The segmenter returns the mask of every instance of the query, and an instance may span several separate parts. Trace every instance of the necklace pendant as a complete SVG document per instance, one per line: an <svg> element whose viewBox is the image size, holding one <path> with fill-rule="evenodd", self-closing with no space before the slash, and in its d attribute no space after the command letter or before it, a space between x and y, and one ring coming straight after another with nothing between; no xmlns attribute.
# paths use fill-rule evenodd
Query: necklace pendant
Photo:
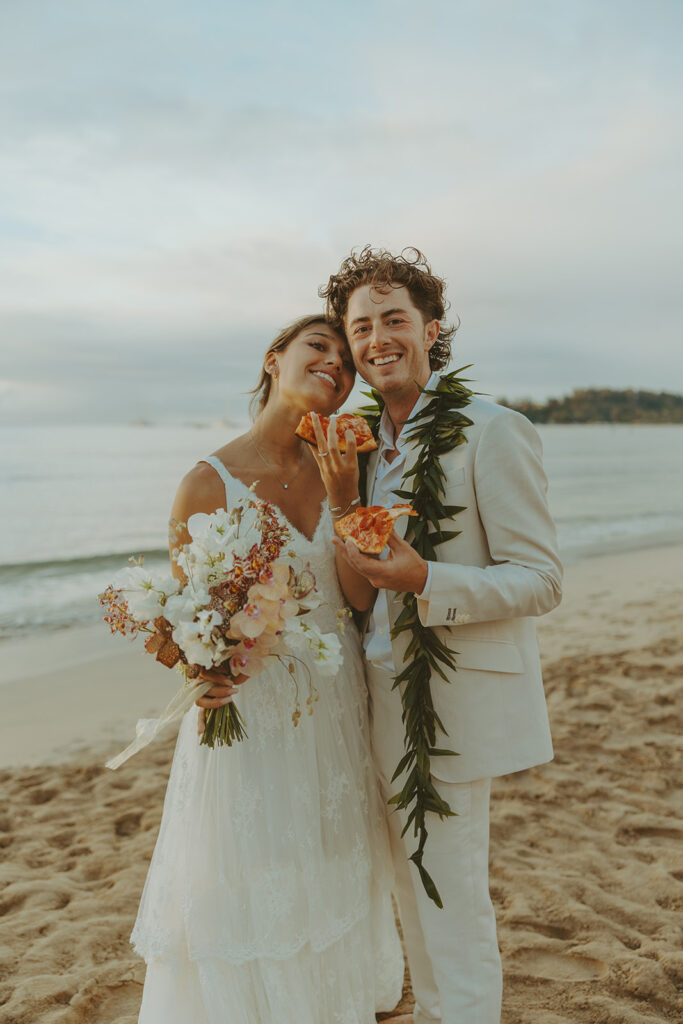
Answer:
<svg viewBox="0 0 683 1024"><path fill-rule="evenodd" d="M283 487L286 491L288 488L288 484L284 483L283 486Z"/></svg>

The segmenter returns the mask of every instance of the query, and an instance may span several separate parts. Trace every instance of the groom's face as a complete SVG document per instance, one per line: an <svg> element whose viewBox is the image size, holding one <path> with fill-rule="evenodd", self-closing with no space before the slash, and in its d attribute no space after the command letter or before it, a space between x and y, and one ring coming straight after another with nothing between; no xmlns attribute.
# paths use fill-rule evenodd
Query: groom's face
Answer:
<svg viewBox="0 0 683 1024"><path fill-rule="evenodd" d="M346 332L356 368L362 377L382 394L391 394L414 387L415 382L425 387L431 373L429 351L438 337L439 321L433 320L425 324L422 314L414 304L406 287L379 289L364 285L355 290L349 298L345 321Z"/></svg>

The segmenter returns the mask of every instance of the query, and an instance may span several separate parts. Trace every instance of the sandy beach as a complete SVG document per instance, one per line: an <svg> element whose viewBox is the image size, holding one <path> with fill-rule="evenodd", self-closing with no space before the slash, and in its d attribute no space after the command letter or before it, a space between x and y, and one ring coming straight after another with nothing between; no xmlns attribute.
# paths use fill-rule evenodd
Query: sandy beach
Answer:
<svg viewBox="0 0 683 1024"><path fill-rule="evenodd" d="M538 623L556 754L553 764L495 781L492 806L491 879L505 973L503 1024L642 1024L683 1019L683 961L681 926L683 878L680 772L683 672L682 583L683 548L659 548L588 560L567 570L563 605ZM2 649L0 780L3 798L0 816L0 1023L10 1024L135 1024L145 968L127 944L157 831L174 738L154 744L114 774L103 763L133 736L135 720L160 711L177 686L179 677L108 635L104 626L4 642ZM401 1008L412 1006L408 987Z"/></svg>

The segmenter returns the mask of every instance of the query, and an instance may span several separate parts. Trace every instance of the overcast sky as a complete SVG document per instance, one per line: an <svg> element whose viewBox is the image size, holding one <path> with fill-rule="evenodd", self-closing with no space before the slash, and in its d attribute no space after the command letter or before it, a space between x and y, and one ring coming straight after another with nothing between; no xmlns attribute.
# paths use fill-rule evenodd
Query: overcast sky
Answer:
<svg viewBox="0 0 683 1024"><path fill-rule="evenodd" d="M420 246L447 283L453 311L461 317L455 365L473 362L479 389L494 395L546 397L581 385L683 390L682 210L681 0L543 0L513 3L500 0L345 0L345 4L167 0L5 0L0 10L0 421L217 417L244 407L237 393L255 380L262 352L282 323L321 306L316 290L354 245Z"/></svg>

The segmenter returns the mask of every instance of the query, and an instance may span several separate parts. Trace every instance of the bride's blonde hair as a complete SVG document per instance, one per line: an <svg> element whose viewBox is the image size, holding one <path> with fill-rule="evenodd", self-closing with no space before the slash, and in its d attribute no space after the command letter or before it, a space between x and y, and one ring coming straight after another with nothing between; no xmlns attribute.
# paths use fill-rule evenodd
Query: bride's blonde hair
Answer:
<svg viewBox="0 0 683 1024"><path fill-rule="evenodd" d="M264 409L269 397L272 383L272 375L264 368L270 353L283 352L303 330L315 324L323 324L331 328L346 343L345 334L338 324L333 324L328 317L322 314L315 314L301 317L284 328L280 332L271 343L265 353L259 382L255 388L248 392L253 395L249 408L253 419Z"/></svg>

